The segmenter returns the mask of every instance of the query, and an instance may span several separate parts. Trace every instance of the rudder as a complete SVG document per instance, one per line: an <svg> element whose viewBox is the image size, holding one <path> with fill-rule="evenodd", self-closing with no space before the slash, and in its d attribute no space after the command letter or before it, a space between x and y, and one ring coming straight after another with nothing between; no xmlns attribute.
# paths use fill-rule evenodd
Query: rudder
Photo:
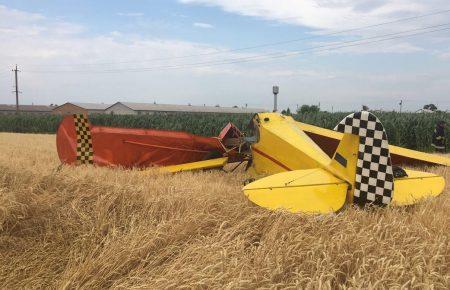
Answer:
<svg viewBox="0 0 450 290"><path fill-rule="evenodd" d="M337 131L354 135L359 136L359 140L353 193L353 203L363 206L369 204L380 206L384 206L389 205L393 198L394 182L394 178L387 137L384 127L378 118L370 112L362 111L348 115L334 128ZM335 154L335 160L341 146L341 143Z"/></svg>

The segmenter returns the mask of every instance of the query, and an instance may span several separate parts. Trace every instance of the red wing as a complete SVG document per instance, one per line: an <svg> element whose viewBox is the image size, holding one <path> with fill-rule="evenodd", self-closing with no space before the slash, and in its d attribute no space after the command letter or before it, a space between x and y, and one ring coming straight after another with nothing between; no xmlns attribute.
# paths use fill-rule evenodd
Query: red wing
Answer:
<svg viewBox="0 0 450 290"><path fill-rule="evenodd" d="M71 164L76 163L91 163L99 165L120 166L128 168L132 167L165 166L199 161L215 157L220 157L226 152L218 138L210 137L204 137L182 132L145 129L132 129L94 126L88 123L87 119L84 115L65 116L58 129L57 136L57 148L59 157L62 162Z"/></svg>

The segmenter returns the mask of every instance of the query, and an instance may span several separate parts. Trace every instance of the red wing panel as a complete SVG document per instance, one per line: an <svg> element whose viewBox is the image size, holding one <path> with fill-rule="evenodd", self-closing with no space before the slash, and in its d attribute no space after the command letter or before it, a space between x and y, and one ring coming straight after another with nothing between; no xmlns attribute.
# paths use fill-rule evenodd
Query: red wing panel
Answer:
<svg viewBox="0 0 450 290"><path fill-rule="evenodd" d="M203 137L183 132L157 130L143 129L133 129L93 126L88 123L85 131L89 131L92 141L92 159L94 164L101 165L132 167L165 166L200 161L208 158L213 154L223 155L224 150L218 139L211 137ZM58 129L57 136L57 149L60 160L64 163L85 163L80 155L88 155L89 148L84 149L80 147L80 141L83 141L85 132L76 125L73 116L69 116L64 118Z"/></svg>

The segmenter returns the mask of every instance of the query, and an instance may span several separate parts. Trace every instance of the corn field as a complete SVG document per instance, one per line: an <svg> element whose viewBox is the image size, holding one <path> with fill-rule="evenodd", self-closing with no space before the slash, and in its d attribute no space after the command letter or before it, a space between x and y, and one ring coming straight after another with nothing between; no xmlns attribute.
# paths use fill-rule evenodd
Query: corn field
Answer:
<svg viewBox="0 0 450 290"><path fill-rule="evenodd" d="M166 130L186 131L195 134L206 136L212 136L217 135L220 131L228 122L232 122L239 128L245 129L252 118L252 114L224 114L202 113L156 113L147 115L120 115L94 114L89 116L89 120L93 125L132 128L142 128ZM0 115L0 132L33 133L55 133L62 118L61 116L53 115Z"/></svg>
<svg viewBox="0 0 450 290"><path fill-rule="evenodd" d="M183 131L205 136L216 136L229 121L233 123L244 132L248 133L248 125L252 117L252 114L224 114L202 113L156 113L148 115L116 115L96 114L89 117L91 123L95 125L134 128L146 128ZM430 114L385 112L375 113L383 123L387 131L390 144L423 151L431 151L431 137L436 124L439 120L443 120L450 125L450 113L443 112ZM0 115L0 132L37 133L55 133L62 117L54 115ZM299 114L292 116L298 121L331 129L349 113L345 112L330 113L326 112ZM450 135L447 129L447 141Z"/></svg>

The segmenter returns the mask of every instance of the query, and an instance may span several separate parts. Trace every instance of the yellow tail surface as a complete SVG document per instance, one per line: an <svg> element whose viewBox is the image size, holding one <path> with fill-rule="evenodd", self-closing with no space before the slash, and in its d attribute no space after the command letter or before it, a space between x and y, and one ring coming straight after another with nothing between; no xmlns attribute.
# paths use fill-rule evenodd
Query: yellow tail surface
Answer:
<svg viewBox="0 0 450 290"><path fill-rule="evenodd" d="M331 160L309 137L294 124L292 118L270 113L258 115L259 141L252 146L253 152L253 170L258 174L274 174L249 184L243 189L248 198L258 205L272 210L281 209L293 212L312 213L325 213L338 211L347 203L402 206L416 203L426 198L438 196L444 190L445 180L440 176L429 173L410 170L406 170L407 176L395 178L391 168L380 170L384 163L379 160L383 158L389 158L389 151L380 154L380 150L387 150L387 140L384 129L378 119L367 111L350 115L342 121L347 125L357 118L368 118L378 130L375 134L374 145L365 134L365 130L359 131L354 128L342 133L340 142ZM389 179L385 179L385 175L390 175ZM389 195L384 195L385 188ZM375 141L380 143L375 147ZM374 198L374 192L378 195Z"/></svg>
<svg viewBox="0 0 450 290"><path fill-rule="evenodd" d="M356 168L357 164L358 156L359 136L351 134L344 134L333 157L328 168L332 172L337 176L342 179L346 181L349 185L349 189L347 195L347 201L352 204L353 200L353 191L355 187Z"/></svg>
<svg viewBox="0 0 450 290"><path fill-rule="evenodd" d="M344 181L334 176L323 169L307 169L278 173L251 183L244 187L244 193L251 201L260 206L272 210L286 210L292 212L298 212L311 214L315 213L324 214L338 211L344 206L346 199L348 184Z"/></svg>
<svg viewBox="0 0 450 290"><path fill-rule="evenodd" d="M415 204L425 199L437 196L442 193L445 187L445 179L441 176L430 173L411 170L405 170L408 176L400 178L396 178L394 182L394 192L392 204L394 206L402 206Z"/></svg>

